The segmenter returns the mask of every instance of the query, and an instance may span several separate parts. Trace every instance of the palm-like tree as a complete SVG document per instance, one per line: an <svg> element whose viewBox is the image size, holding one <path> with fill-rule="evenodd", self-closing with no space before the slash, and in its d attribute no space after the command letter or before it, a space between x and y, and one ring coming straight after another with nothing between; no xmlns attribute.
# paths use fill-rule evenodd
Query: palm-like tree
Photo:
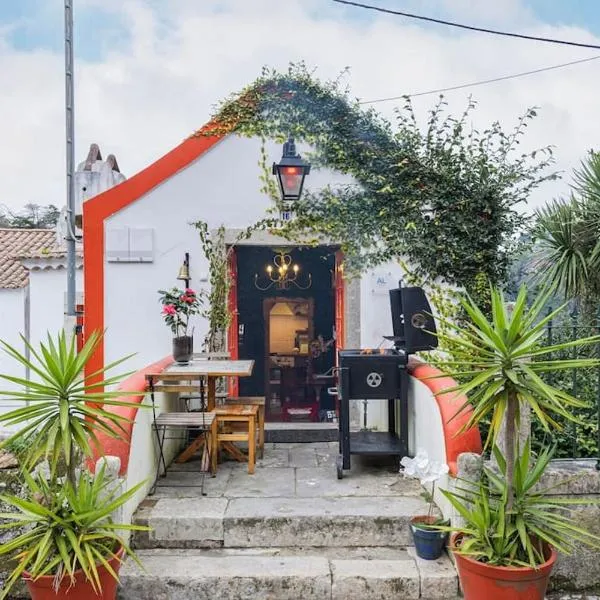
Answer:
<svg viewBox="0 0 600 600"><path fill-rule="evenodd" d="M537 211L537 233L543 256L538 266L538 271L544 282L554 286L562 292L567 300L576 300L589 316L600 304L600 153L591 152L582 162L580 169L574 170L573 181L573 192L568 199L555 200Z"/></svg>
<svg viewBox="0 0 600 600"><path fill-rule="evenodd" d="M544 345L540 342L545 335L548 322L557 317L564 307L560 307L548 314L543 314L551 292L547 291L537 297L531 306L527 307L527 289L522 285L512 311L508 310L503 293L497 288L491 288L491 317L486 316L480 306L468 297L461 302L468 318L464 324L456 324L446 321L448 333L437 334L453 351L453 359L445 363L448 374L464 382L443 392L456 392L469 398L457 410L457 415L468 408L473 408L464 430L477 426L488 418L490 425L486 446L495 446L505 421L504 440L506 459L507 508L512 508L514 484L514 463L520 452L516 433L522 407L528 406L546 432L561 428L560 418L569 421L578 421L572 411L587 406L584 402L561 389L547 384L543 378L548 374L567 369L591 368L600 365L600 358L552 359L559 353L600 343L598 335L556 344Z"/></svg>

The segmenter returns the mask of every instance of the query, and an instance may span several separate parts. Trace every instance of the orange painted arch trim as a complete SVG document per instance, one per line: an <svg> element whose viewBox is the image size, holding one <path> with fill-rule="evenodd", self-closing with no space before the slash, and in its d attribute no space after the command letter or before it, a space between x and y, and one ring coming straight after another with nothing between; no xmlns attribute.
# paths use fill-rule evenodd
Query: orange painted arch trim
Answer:
<svg viewBox="0 0 600 600"><path fill-rule="evenodd" d="M113 414L117 414L128 420L122 423L125 432L119 431L118 437L112 437L100 431L97 435L99 446L94 449L94 458L93 463L88 465L92 471L96 461L103 456L117 456L120 460L120 473L121 477L127 473L130 458L131 442L134 424L139 408L145 397L147 388L146 374L161 372L173 362L173 358L169 356L138 371L122 382L118 387L119 391L128 392L125 396L118 397L116 400L131 403L127 406L106 406L105 410ZM140 395L128 395L138 391Z"/></svg>
<svg viewBox="0 0 600 600"><path fill-rule="evenodd" d="M104 230L105 219L127 207L189 165L225 137L224 135L210 135L210 131L215 128L215 123L209 123L196 134L185 141L161 158L129 179L110 189L86 201L83 206L84 280L85 316L85 330L88 334L92 332L105 330ZM86 365L86 375L97 372L104 367L104 339ZM94 381L99 381L102 376L97 376Z"/></svg>
<svg viewBox="0 0 600 600"><path fill-rule="evenodd" d="M481 454L482 450L482 442L479 428L473 427L461 433L460 431L468 421L472 413L472 409L468 408L454 418L458 410L467 399L465 395L457 397L456 392L443 393L446 389L451 389L457 385L456 381L448 376L444 376L442 371L428 364L415 361L409 364L409 370L412 375L430 389L436 400L442 421L447 462L452 475L456 476L458 472L458 456L462 453L469 452Z"/></svg>

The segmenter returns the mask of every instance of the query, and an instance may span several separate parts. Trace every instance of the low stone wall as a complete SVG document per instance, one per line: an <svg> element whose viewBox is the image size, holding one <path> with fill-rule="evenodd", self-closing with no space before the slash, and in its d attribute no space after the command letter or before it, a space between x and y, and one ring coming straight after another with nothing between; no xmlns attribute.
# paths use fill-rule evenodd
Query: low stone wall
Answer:
<svg viewBox="0 0 600 600"><path fill-rule="evenodd" d="M585 459L581 460L554 460L540 482L540 489L552 488L549 494L583 500L581 504L576 504L568 509L575 523L580 527L600 537L600 472L596 468L596 460ZM600 549L593 549L579 544L576 551L568 556L560 555L552 575L549 592L575 592L600 590ZM480 455L464 454L459 457L459 478L473 481L477 479L482 463ZM591 504L583 502L584 500L595 502ZM454 522L456 522L456 516L452 515Z"/></svg>
<svg viewBox="0 0 600 600"><path fill-rule="evenodd" d="M9 468L7 469L0 469L0 494L22 495L23 488L19 474L19 468ZM6 580L12 570L12 565L4 557L0 559L0 589L2 589ZM24 584L20 583L13 588L10 598L14 600L24 598L29 598ZM15 536L15 530L9 530L5 531L0 531L0 544L6 543ZM8 507L0 501L0 512L10 511L12 507Z"/></svg>

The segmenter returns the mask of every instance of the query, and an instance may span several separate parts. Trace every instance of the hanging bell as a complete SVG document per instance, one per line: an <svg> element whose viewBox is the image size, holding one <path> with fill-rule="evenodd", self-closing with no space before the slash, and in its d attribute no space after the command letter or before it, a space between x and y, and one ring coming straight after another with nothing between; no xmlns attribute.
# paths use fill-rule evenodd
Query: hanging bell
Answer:
<svg viewBox="0 0 600 600"><path fill-rule="evenodd" d="M190 275L189 266L187 262L185 262L181 265L177 278L178 280L187 281L191 279Z"/></svg>

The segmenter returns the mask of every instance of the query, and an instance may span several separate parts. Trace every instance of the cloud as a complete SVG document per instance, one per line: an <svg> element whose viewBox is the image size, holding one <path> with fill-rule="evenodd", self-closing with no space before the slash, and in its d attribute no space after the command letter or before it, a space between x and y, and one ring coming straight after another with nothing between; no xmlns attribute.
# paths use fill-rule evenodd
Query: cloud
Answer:
<svg viewBox="0 0 600 600"><path fill-rule="evenodd" d="M213 104L253 80L264 65L284 67L290 62L303 59L323 77L335 77L346 65L352 68L347 80L356 96L369 99L422 91L541 67L589 56L592 52L445 30L387 16L364 18L318 0L231 0L220 2L180 0L83 0L78 5L79 45L91 40L102 47L98 60L78 59L76 67L76 160L83 159L91 142L98 142L104 153L116 153L122 171L130 176L163 154L208 120ZM3 133L0 151L0 202L16 208L27 202L64 204L64 93L62 53L44 49L18 50L11 45L7 27L0 29L0 81L4 82L0 102L0 129ZM555 144L559 168L569 171L600 137L596 106L600 61L553 72L448 94L451 111L462 111L470 92L479 102L474 125L482 128L499 119L508 129L528 106L540 106L540 116L530 127L525 148ZM440 0L455 7L454 17L464 16L475 6L503 5L506 20L524 18L521 29L533 34L600 42L589 32L578 28L553 27L538 20L517 0L504 0L498 3ZM536 204L567 190L568 180L546 185L532 200ZM424 117L436 98L432 96L414 99L419 117ZM93 30L85 11L103 11L101 34ZM498 14L491 9L474 14L473 19L494 20ZM381 103L376 107L392 119L394 103ZM62 30L53 33L62 40Z"/></svg>

